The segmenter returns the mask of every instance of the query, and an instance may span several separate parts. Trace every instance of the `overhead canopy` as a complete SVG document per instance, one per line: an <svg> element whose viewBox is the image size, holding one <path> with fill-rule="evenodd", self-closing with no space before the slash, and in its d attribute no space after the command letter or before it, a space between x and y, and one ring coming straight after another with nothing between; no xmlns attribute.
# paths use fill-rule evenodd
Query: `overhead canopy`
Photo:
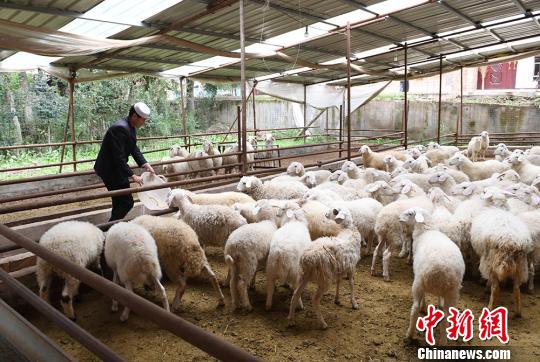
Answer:
<svg viewBox="0 0 540 362"><path fill-rule="evenodd" d="M346 74L344 29L348 20L351 24L352 67L353 85L403 78L404 46L407 42L408 76L426 76L438 71L441 56L444 70L520 56L528 51L528 57L540 50L540 1L524 0L410 0L368 0L362 1L340 0L291 2L283 0L247 0L245 4L245 33L248 50L245 75L249 79L271 79L290 83L313 84L327 82L331 85L344 86ZM2 47L0 60L6 60L18 50L59 57L51 60L52 66L76 69L81 77L81 69L90 69L89 75L104 77L136 72L226 81L238 81L240 77L239 54L238 2L234 0L170 0L157 12L140 21L130 21L131 16L106 17L92 14L92 10L112 0L59 0L50 5L49 1L6 0L0 3L0 36ZM56 32L75 20L90 22L95 27L105 24L122 25L121 29L106 39L98 36L92 37ZM0 62L0 70L13 69L4 64ZM99 69L114 73L96 73Z"/></svg>

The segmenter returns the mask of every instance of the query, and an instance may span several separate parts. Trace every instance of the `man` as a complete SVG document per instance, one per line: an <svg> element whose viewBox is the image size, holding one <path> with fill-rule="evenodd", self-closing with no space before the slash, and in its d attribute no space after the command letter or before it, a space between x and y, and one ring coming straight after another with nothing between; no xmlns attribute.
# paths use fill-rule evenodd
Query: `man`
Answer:
<svg viewBox="0 0 540 362"><path fill-rule="evenodd" d="M94 166L95 173L101 177L108 191L130 188L130 180L142 186L142 178L134 174L128 165L128 156L131 155L138 165L143 168L148 172L155 173L152 167L146 160L140 151L136 144L136 128L143 126L150 113L149 107L144 102L138 102L131 107L127 118L121 119L112 124L107 131L102 142L101 147ZM121 219L130 211L134 204L132 194L127 195L112 197L112 209L109 221Z"/></svg>

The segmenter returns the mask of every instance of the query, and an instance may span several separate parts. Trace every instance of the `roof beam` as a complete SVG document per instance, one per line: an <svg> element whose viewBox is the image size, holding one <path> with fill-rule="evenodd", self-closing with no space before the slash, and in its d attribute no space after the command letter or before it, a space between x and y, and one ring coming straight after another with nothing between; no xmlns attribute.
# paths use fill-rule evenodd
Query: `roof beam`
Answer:
<svg viewBox="0 0 540 362"><path fill-rule="evenodd" d="M527 9L524 5L521 0L513 0L514 3L518 9L526 15L532 15L531 13L531 9ZM533 19L533 20L536 25L540 28L540 21L536 18Z"/></svg>
<svg viewBox="0 0 540 362"><path fill-rule="evenodd" d="M338 0L341 2L345 4L350 5L364 11L376 16L380 15L379 14L371 10L367 9L367 6L364 4L363 3L352 0Z"/></svg>
<svg viewBox="0 0 540 362"><path fill-rule="evenodd" d="M479 22L471 18L464 14L460 11L447 4L444 0L438 0L437 3L438 4L442 6L449 11L453 13L464 20L468 22L472 25L478 28L480 26Z"/></svg>

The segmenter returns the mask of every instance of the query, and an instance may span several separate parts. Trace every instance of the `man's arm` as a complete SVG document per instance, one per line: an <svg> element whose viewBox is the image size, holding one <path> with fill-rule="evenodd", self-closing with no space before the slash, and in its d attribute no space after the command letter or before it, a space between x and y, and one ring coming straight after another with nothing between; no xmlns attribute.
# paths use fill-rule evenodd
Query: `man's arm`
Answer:
<svg viewBox="0 0 540 362"><path fill-rule="evenodd" d="M124 146L127 141L129 136L127 132L121 127L115 127L109 130L111 150L111 156L116 164L121 170L123 174L127 177L131 177L134 173L126 162L127 156L124 151Z"/></svg>

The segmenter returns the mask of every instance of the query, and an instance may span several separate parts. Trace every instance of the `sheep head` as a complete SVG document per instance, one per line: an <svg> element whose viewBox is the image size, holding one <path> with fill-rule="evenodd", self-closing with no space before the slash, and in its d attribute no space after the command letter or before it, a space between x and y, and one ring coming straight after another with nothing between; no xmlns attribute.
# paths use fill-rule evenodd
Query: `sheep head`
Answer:
<svg viewBox="0 0 540 362"><path fill-rule="evenodd" d="M257 177L253 176L243 176L239 182L237 186L237 191L249 193L253 188L256 185L260 183L260 181Z"/></svg>
<svg viewBox="0 0 540 362"><path fill-rule="evenodd" d="M414 207L406 210L401 213L398 220L402 223L410 225L421 224L425 223L429 217L429 212L422 208L418 207Z"/></svg>
<svg viewBox="0 0 540 362"><path fill-rule="evenodd" d="M473 194L477 189L477 185L471 182L467 181L461 183L454 186L451 191L452 195L457 196L469 196Z"/></svg>
<svg viewBox="0 0 540 362"><path fill-rule="evenodd" d="M289 166L287 168L287 174L291 176L298 176L303 174L304 172L304 167L300 162L296 162L296 161L289 164Z"/></svg>
<svg viewBox="0 0 540 362"><path fill-rule="evenodd" d="M350 212L347 208L341 207L334 207L336 208L332 208L325 213L326 218L334 221L338 224L342 224L342 223L346 225L352 222L352 216ZM344 223L345 219L348 222Z"/></svg>

